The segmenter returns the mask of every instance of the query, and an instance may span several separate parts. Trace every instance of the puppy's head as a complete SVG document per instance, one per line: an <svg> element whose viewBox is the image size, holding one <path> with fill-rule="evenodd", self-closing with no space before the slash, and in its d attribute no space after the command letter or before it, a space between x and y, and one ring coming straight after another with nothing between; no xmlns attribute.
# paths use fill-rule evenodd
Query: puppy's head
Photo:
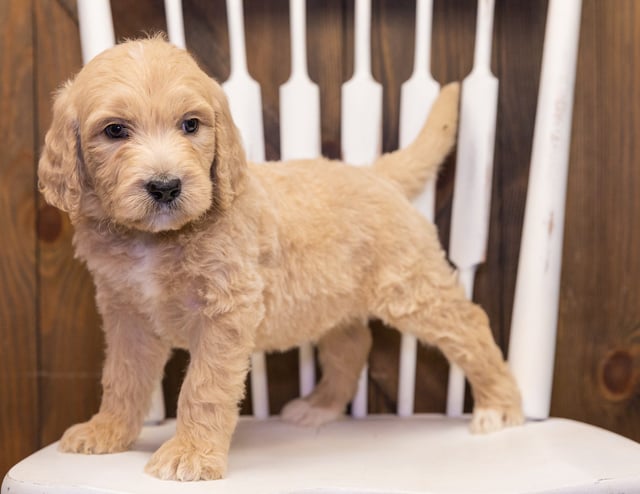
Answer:
<svg viewBox="0 0 640 494"><path fill-rule="evenodd" d="M246 164L238 133L231 119L227 101L220 86L203 72L187 53L157 37L124 43L104 52L86 65L77 76L59 91L54 101L52 125L46 135L38 172L40 189L48 202L76 217L83 216L116 223L131 228L153 232L179 229L212 209L223 210L229 207L240 189Z"/></svg>

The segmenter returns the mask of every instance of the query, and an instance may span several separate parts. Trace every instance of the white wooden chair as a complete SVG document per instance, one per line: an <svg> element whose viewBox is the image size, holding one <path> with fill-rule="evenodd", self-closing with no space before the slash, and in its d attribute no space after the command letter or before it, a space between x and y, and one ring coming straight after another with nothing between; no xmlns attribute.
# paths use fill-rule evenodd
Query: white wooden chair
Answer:
<svg viewBox="0 0 640 494"><path fill-rule="evenodd" d="M152 452L174 433L175 421L162 421L161 394L140 437L130 452L99 456L61 454L54 443L15 465L3 480L2 493L162 493L166 492L249 493L395 493L456 492L473 493L527 492L580 493L640 492L640 444L606 431L574 421L548 418L551 392L569 142L581 0L550 0L549 5L529 186L512 325L509 361L522 389L528 424L486 436L472 436L467 429L468 417L461 416L464 381L455 369L451 371L447 415L413 415L416 340L402 340L398 416L366 415L365 376L352 408L359 420L349 418L315 429L297 428L268 415L267 382L263 355L252 358L252 398L255 417L242 417L233 440L227 479L215 482L178 483L157 480L142 472ZM470 296L476 265L483 262L490 192L478 177L490 172L493 159L496 81L488 68L491 43L493 0L479 0L474 69L464 84L450 255ZM343 153L346 161L365 165L379 152L381 89L369 72L369 0L356 0L356 75L343 87ZM320 154L318 90L306 74L304 0L291 0L293 69L291 78L281 90L282 149L284 159ZM251 160L264 160L259 87L246 71L241 0L228 0L232 69L225 88ZM401 146L411 139L425 117L438 86L428 74L431 0L417 0L415 72L402 90ZM84 61L114 43L109 0L78 0ZM170 41L185 46L180 0L165 0ZM313 352L308 348L301 350L301 394L313 388ZM432 213L432 193L428 189L415 205L428 215ZM474 231L474 242L461 242L458 237L461 231ZM556 226L550 234L545 221L553 213ZM480 85L485 98L472 98ZM479 245L479 249L467 250L468 244Z"/></svg>

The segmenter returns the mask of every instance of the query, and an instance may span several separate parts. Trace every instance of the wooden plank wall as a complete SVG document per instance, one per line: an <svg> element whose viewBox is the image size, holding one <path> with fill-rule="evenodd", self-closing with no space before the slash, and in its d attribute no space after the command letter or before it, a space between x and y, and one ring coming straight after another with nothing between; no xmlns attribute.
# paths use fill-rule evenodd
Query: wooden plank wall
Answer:
<svg viewBox="0 0 640 494"><path fill-rule="evenodd" d="M38 153L51 118L50 97L57 86L81 68L75 0L3 0L0 4L1 45L0 130L4 142L0 156L0 402L0 475L27 453L58 438L67 425L86 419L98 409L103 340L94 306L92 283L85 270L73 257L69 219L44 203L35 190L35 170ZM569 184L557 354L552 413L600 425L640 441L640 395L638 384L640 345L640 218L640 169L634 154L640 128L640 95L640 6L633 0L617 0L615 10L602 0L584 0ZM476 298L489 312L497 342L507 348L534 119L547 2L539 0L498 0L496 7L493 68L501 82L488 259L477 275ZM308 0L309 75L321 85L323 154L339 158L340 126L340 84L349 78L353 69L353 0ZM252 75L262 84L267 158L279 158L278 87L290 74L287 0L245 0L248 62ZM387 151L396 148L400 84L410 76L413 57L413 0L373 0L373 75L385 85L383 147ZM435 0L433 71L440 83L462 79L471 68L476 0ZM228 45L224 0L183 0L188 44L208 73L223 81L229 74ZM398 336L394 331L375 325L375 342L370 364L369 403L375 413L395 410ZM443 412L448 365L436 349L421 348L416 391L416 411ZM162 0L111 0L118 39L166 28ZM272 413L297 393L296 352L268 356ZM443 243L448 244L454 161L450 158L438 184L437 221ZM175 413L175 400L188 357L179 352L168 365L165 383L169 413Z"/></svg>
<svg viewBox="0 0 640 494"><path fill-rule="evenodd" d="M35 113L32 91L35 71L32 40L34 35L31 19L32 1L18 2L0 2L0 65L2 72L0 88L0 133L3 143L0 149L0 229L2 236L0 243L0 474L4 474L10 460L15 460L29 453L39 446L39 392L37 379L39 344L36 328L37 310L37 298L35 210L35 157L36 141L33 120Z"/></svg>

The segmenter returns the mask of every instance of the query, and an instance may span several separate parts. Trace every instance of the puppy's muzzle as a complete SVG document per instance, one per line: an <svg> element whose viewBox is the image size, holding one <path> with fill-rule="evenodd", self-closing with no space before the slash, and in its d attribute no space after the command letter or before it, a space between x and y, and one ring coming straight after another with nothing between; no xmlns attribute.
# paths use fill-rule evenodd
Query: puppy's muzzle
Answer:
<svg viewBox="0 0 640 494"><path fill-rule="evenodd" d="M182 188L181 180L176 178L177 179L153 180L146 184L146 189L150 196L157 202L161 204L168 204L174 201L181 193L181 186Z"/></svg>

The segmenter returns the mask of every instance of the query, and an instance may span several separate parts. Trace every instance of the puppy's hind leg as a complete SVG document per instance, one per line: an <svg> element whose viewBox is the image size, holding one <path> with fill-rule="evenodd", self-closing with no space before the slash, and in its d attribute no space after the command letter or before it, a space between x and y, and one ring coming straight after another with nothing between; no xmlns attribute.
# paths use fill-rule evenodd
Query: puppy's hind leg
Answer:
<svg viewBox="0 0 640 494"><path fill-rule="evenodd" d="M374 313L386 323L402 331L413 334L423 342L439 347L449 361L461 367L471 384L475 404L471 428L473 432L489 432L523 422L520 394L514 379L493 338L485 312L478 306L467 300L455 274L442 255L435 258L427 256L421 260L415 260L403 276L386 276L387 282L380 285L376 297Z"/></svg>
<svg viewBox="0 0 640 494"><path fill-rule="evenodd" d="M334 328L321 338L318 344L319 359L322 370L322 377L315 389L308 396L291 401L282 409L281 416L286 421L305 426L318 426L335 419L343 413L347 405L355 394L359 377L368 357L372 342L371 334L366 320L352 322Z"/></svg>

